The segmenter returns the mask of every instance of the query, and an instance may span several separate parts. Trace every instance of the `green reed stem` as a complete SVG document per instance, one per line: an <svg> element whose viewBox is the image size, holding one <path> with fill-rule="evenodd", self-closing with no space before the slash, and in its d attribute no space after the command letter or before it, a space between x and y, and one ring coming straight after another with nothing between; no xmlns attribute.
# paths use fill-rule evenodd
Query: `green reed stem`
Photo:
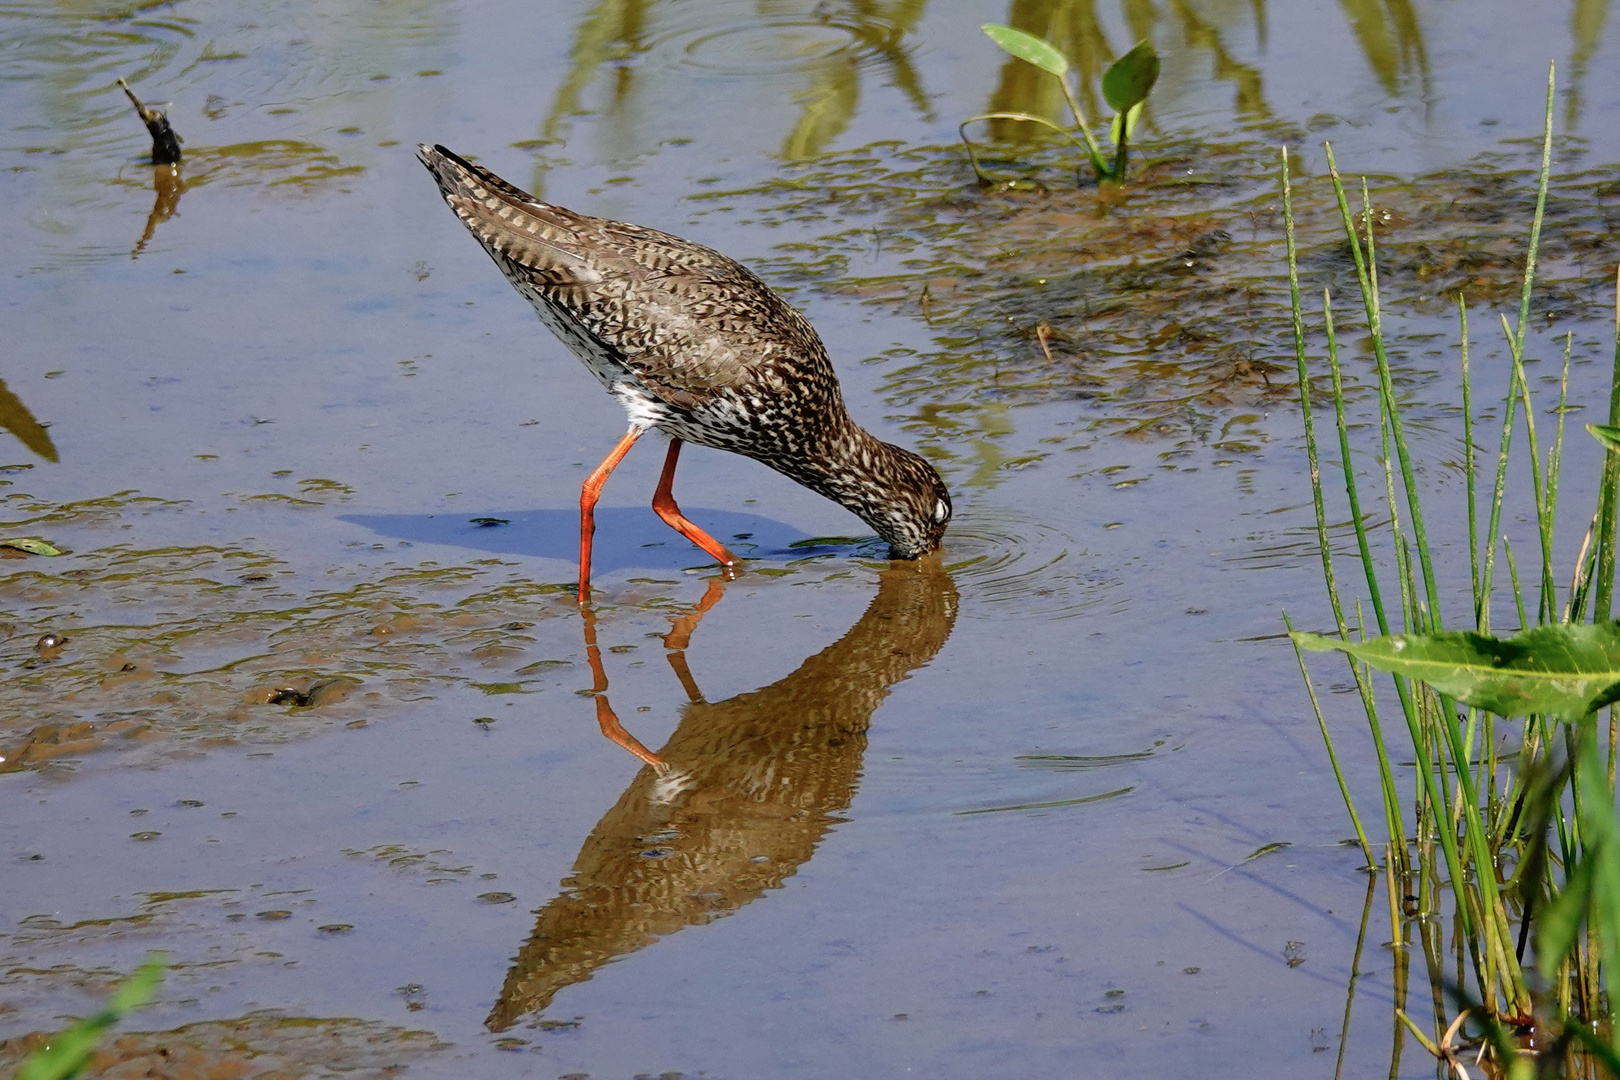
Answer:
<svg viewBox="0 0 1620 1080"><path fill-rule="evenodd" d="M1424 592L1436 629L1443 627L1437 585L1433 571L1427 534L1417 487L1398 407L1382 331L1370 202L1363 180L1365 238L1359 237L1330 145L1325 144L1330 174L1354 260L1367 318L1384 406L1389 415L1418 556L1423 573Z"/></svg>
<svg viewBox="0 0 1620 1080"><path fill-rule="evenodd" d="M1502 321L1510 351L1514 380L1522 397L1531 467L1533 503L1536 511L1538 539L1540 543L1541 571L1538 589L1538 622L1551 621L1551 563L1552 525L1544 487L1534 410L1520 346L1504 314Z"/></svg>
<svg viewBox="0 0 1620 1080"><path fill-rule="evenodd" d="M1358 486L1350 447L1340 360L1330 294L1324 289L1323 309L1336 427L1341 465L1352 524L1370 598L1381 634L1387 635L1389 631L1365 520L1361 510ZM1369 669L1352 662L1352 669L1372 737L1377 758L1388 835L1398 855L1403 873L1407 870L1406 843L1399 792L1381 723ZM1411 709L1409 687L1397 681L1403 709ZM1358 627L1366 627L1358 602Z"/></svg>
<svg viewBox="0 0 1620 1080"><path fill-rule="evenodd" d="M1330 603L1340 637L1349 641L1350 633L1337 583L1328 531L1306 353L1288 153L1284 147L1280 164L1283 193L1287 256L1296 363L1318 541ZM1392 843L1399 842L1404 853L1399 799L1394 784L1393 770L1378 721L1375 694L1368 674L1351 658L1347 658L1372 731L1379 766L1387 833ZM1353 476L1343 406L1343 390L1329 303L1324 295L1335 413L1343 471L1347 479L1351 517L1365 564L1371 564ZM1345 802L1369 865L1376 862L1338 765L1325 722L1301 658L1301 666ZM1376 611L1382 616L1382 604L1375 586L1373 593Z"/></svg>
<svg viewBox="0 0 1620 1080"><path fill-rule="evenodd" d="M1569 333L1565 336L1554 442L1549 457L1547 478L1549 533L1556 527L1556 518L1559 501L1559 494L1568 401L1569 377L1574 334ZM1554 572L1553 566L1549 564L1548 575L1550 580Z"/></svg>
<svg viewBox="0 0 1620 1080"><path fill-rule="evenodd" d="M1504 536L1502 540L1504 552L1504 557L1508 565L1515 604L1520 626L1525 627L1532 625L1529 621L1524 604L1523 594L1510 540Z"/></svg>
<svg viewBox="0 0 1620 1080"><path fill-rule="evenodd" d="M1462 794L1464 837L1479 893L1477 914L1467 900L1468 884L1458 838L1450 827L1439 829L1439 837L1458 902L1457 906L1484 997L1495 1001L1497 977L1515 1015L1525 1015L1529 1008L1529 994L1517 965L1502 939L1506 926L1491 851L1481 817L1469 757L1457 719L1455 703L1442 697L1436 710L1424 710L1432 723L1421 724L1417 715L1408 713L1408 721L1422 768L1423 789L1434 808L1436 821L1451 821L1447 786L1428 761L1427 733L1431 730L1442 748L1439 761L1449 757ZM1346 237L1349 241L1366 310L1379 379L1381 412L1391 437L1412 524L1416 560L1421 570L1421 584L1413 583L1414 592L1421 587L1425 611L1417 611L1416 597L1407 612L1409 624L1419 621L1430 629L1441 629L1443 621L1423 513L1382 334L1371 204L1363 181L1363 234L1359 234L1330 147L1329 165ZM1392 477L1386 476L1392 514L1396 508ZM1396 544L1397 564L1401 562L1401 543Z"/></svg>
<svg viewBox="0 0 1620 1080"><path fill-rule="evenodd" d="M1350 817L1357 840L1370 869L1376 866L1376 860L1354 804L1353 798L1344 777L1328 727L1299 645L1295 642L1293 646L1302 677L1329 756L1331 768ZM1282 618L1290 635L1294 632L1293 624L1285 612Z"/></svg>
<svg viewBox="0 0 1620 1080"><path fill-rule="evenodd" d="M1617 493L1620 489L1620 452L1610 451L1605 453L1598 516L1596 561L1597 565L1593 612L1594 621L1607 621L1611 616L1615 566ZM1612 371L1608 425L1620 425L1620 268L1616 268L1615 347ZM1615 740L1610 736L1610 782L1613 787Z"/></svg>
<svg viewBox="0 0 1620 1080"><path fill-rule="evenodd" d="M1474 418L1472 406L1468 319L1467 307L1463 295L1458 293L1458 303L1460 326L1461 385L1464 437L1463 444L1467 508L1467 524L1469 540L1470 574L1477 628L1482 603L1478 546L1478 523L1477 518L1475 445L1473 432Z"/></svg>
<svg viewBox="0 0 1620 1080"><path fill-rule="evenodd" d="M1307 364L1302 308L1297 269L1297 257L1287 147L1282 150L1281 166L1291 307L1298 383L1319 547L1330 602L1341 639L1349 640L1349 632L1338 591L1326 518ZM1335 749L1299 646L1295 644L1295 652L1329 755L1334 774L1368 865L1373 866L1376 861L1339 765ZM1352 657L1351 668L1359 687L1363 680ZM1285 613L1284 620L1291 634L1294 628ZM1398 817L1389 823L1392 830L1398 828ZM1363 694L1365 699L1371 696L1369 686Z"/></svg>
<svg viewBox="0 0 1620 1080"><path fill-rule="evenodd" d="M1530 302L1550 175L1554 90L1554 72L1550 69L1544 120L1543 145L1536 203L1521 288L1517 327L1511 336L1517 345L1516 352L1522 357L1523 342L1528 329ZM1519 395L1518 391L1519 367L1515 365L1510 376L1510 385L1505 401L1503 424L1487 539L1490 545L1487 551L1482 589L1486 605L1481 613L1481 633L1489 628L1489 603L1496 539L1499 534L1502 497L1504 491L1511 432Z"/></svg>

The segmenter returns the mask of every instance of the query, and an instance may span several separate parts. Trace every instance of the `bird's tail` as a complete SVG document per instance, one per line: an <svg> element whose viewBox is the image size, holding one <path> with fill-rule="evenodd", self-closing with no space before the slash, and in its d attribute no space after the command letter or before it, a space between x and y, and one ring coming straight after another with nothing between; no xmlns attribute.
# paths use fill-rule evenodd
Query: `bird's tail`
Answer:
<svg viewBox="0 0 1620 1080"><path fill-rule="evenodd" d="M493 256L502 257L533 272L573 284L585 284L601 276L588 265L587 247L580 239L581 218L573 212L542 202L484 168L467 161L441 145L419 144L417 156L433 175L447 204Z"/></svg>

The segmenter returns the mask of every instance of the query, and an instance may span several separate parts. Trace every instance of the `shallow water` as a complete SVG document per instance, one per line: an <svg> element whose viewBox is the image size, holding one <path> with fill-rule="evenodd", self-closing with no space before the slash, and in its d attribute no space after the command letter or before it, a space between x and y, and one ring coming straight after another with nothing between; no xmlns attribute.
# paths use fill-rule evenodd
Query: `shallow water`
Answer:
<svg viewBox="0 0 1620 1080"><path fill-rule="evenodd" d="M1454 290L1469 290L1482 397L1503 379L1494 326L1516 279L1547 60L1560 62L1560 145L1534 342L1542 390L1573 332L1572 422L1601 419L1620 190L1620 37L1601 0L1545 11L1512 4L1023 4L825 3L275 4L27 3L0 10L0 231L8 347L0 368L0 536L42 535L72 554L0 562L1 1063L87 1010L152 948L169 952L169 979L109 1054L195 1076L229 1058L245 1075L694 1076L1276 1075L1389 1073L1391 972L1377 905L1346 1014L1367 883L1280 622L1324 623L1280 267L1275 146L1296 147L1307 289L1350 293L1321 177L1326 137L1346 171L1373 172L1403 392L1437 512L1458 506ZM601 513L593 626L570 599L578 484L623 430L620 414L462 233L410 149L441 141L563 205L677 231L748 261L805 310L828 343L857 418L940 463L958 511L939 565L892 566L847 513L746 460L693 449L680 475L682 507L751 562L728 584L646 508L661 456L641 447L612 478ZM979 22L1012 20L1069 44L1081 66L1149 31L1167 57L1134 187L1104 199L1046 149L1003 150L989 167L1035 183L981 191L953 142L959 121L989 108L1052 108L1049 93L981 37ZM168 102L188 155L177 177L142 162L148 140L112 80L123 74L147 101ZM1583 438L1567 448L1565 506L1589 504L1598 451ZM600 734L614 721L675 766L662 780ZM1369 753L1351 736L1348 767L1370 794ZM1433 1071L1408 1047L1396 1074Z"/></svg>

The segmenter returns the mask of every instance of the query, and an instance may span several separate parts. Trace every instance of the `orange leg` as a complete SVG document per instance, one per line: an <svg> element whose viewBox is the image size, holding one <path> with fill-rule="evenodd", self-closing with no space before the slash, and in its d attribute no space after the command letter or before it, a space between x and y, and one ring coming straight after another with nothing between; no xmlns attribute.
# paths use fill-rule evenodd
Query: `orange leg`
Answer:
<svg viewBox="0 0 1620 1080"><path fill-rule="evenodd" d="M689 540L701 548L728 570L736 565L738 559L722 545L690 521L681 513L672 493L673 480L682 442L680 438L671 438L669 449L661 478L652 503L653 508L663 521Z"/></svg>
<svg viewBox="0 0 1620 1080"><path fill-rule="evenodd" d="M588 602L591 563L592 541L595 529L594 509L606 480L645 430L633 426L593 473L587 478L582 487L580 505L580 522L581 534L578 600L582 605Z"/></svg>

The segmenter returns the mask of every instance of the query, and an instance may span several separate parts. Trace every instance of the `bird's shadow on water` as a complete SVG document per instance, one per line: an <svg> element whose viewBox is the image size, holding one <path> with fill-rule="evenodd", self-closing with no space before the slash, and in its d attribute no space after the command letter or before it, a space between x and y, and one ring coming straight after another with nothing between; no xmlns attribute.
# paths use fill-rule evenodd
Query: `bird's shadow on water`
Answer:
<svg viewBox="0 0 1620 1080"><path fill-rule="evenodd" d="M340 520L362 526L381 537L400 541L449 545L491 554L546 558L577 562L579 555L579 510L573 508L425 514L342 514ZM648 507L597 507L592 566L597 573L630 570L677 570L710 562L706 554L665 525ZM885 546L875 537L812 537L785 523L765 517L731 511L694 508L686 513L736 554L745 559L778 563L832 555L882 556Z"/></svg>

